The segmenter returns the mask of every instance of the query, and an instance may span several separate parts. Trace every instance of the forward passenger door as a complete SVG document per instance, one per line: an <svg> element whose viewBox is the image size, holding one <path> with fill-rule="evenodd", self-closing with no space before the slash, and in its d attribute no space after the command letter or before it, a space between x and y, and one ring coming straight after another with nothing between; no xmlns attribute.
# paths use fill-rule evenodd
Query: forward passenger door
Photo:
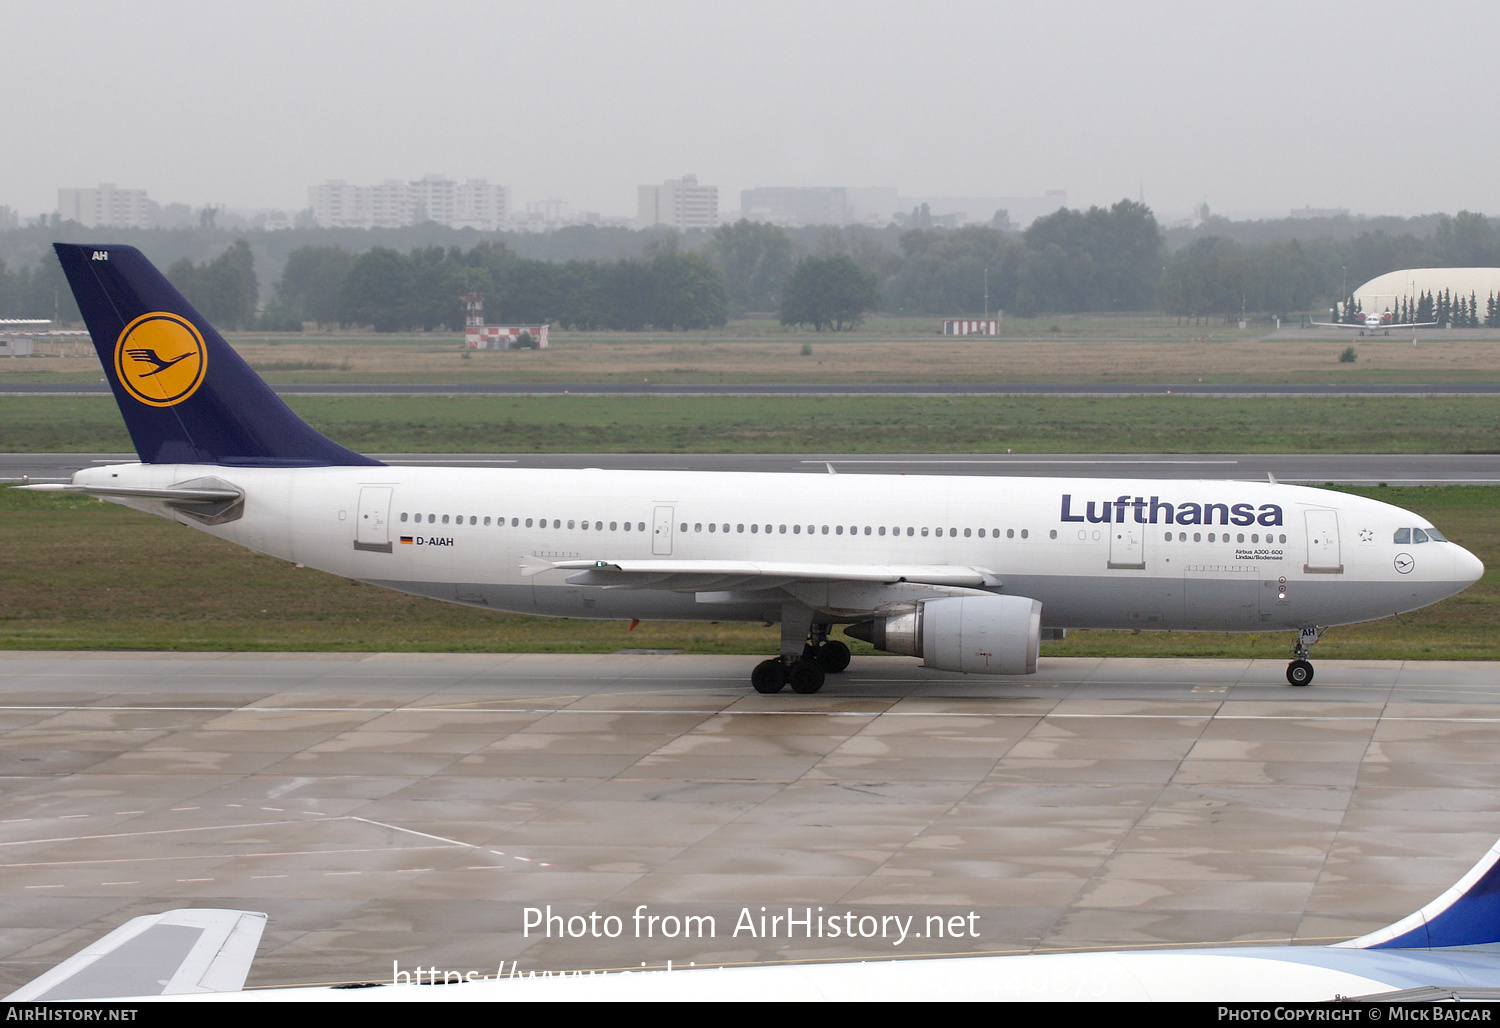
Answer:
<svg viewBox="0 0 1500 1028"><path fill-rule="evenodd" d="M1339 574L1343 572L1340 542L1336 510L1324 509L1310 509L1305 512L1307 536L1307 559L1304 569L1304 573Z"/></svg>

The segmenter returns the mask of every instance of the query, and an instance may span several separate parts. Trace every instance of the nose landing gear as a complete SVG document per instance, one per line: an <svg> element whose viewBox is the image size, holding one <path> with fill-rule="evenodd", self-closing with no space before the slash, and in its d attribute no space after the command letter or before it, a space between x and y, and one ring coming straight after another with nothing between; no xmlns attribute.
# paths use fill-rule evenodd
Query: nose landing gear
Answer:
<svg viewBox="0 0 1500 1028"><path fill-rule="evenodd" d="M1311 685L1314 675L1314 669L1309 659L1311 646L1317 642L1324 630L1318 626L1301 628L1294 651L1294 658L1287 667L1286 676L1288 683L1293 686L1300 687Z"/></svg>

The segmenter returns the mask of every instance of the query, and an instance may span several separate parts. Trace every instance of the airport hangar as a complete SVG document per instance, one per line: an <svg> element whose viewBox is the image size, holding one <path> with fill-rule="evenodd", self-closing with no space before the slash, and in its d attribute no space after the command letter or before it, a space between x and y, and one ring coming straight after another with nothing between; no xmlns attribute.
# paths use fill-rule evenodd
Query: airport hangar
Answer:
<svg viewBox="0 0 1500 1028"><path fill-rule="evenodd" d="M1436 295L1448 289L1454 297L1469 298L1473 296L1482 304L1492 295L1500 296L1500 268L1472 267L1468 268L1429 268L1396 270L1375 277L1357 288L1352 295L1366 314L1376 314L1398 309L1402 299L1408 299L1414 304L1423 295L1429 293Z"/></svg>

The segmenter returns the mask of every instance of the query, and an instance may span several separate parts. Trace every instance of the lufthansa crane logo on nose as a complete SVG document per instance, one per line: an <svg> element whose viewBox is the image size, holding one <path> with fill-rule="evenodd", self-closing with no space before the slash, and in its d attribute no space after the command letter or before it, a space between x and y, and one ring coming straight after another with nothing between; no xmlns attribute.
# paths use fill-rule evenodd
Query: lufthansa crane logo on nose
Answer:
<svg viewBox="0 0 1500 1028"><path fill-rule="evenodd" d="M180 316L164 312L154 312L140 316L128 324L122 332L115 348L114 361L117 378L131 396L144 404L160 407L173 406L189 398L201 384L206 373L207 355L203 337L192 324Z"/></svg>

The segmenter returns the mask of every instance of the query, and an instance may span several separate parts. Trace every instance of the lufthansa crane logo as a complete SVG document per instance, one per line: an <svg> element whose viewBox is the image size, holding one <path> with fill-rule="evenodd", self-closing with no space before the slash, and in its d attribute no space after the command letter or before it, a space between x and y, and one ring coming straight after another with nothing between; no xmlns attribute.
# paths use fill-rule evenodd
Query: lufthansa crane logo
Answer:
<svg viewBox="0 0 1500 1028"><path fill-rule="evenodd" d="M173 406L189 398L201 384L206 373L207 355L203 337L192 324L180 316L164 312L153 312L138 317L127 325L118 339L114 356L117 379L134 398L148 405L160 407Z"/></svg>

